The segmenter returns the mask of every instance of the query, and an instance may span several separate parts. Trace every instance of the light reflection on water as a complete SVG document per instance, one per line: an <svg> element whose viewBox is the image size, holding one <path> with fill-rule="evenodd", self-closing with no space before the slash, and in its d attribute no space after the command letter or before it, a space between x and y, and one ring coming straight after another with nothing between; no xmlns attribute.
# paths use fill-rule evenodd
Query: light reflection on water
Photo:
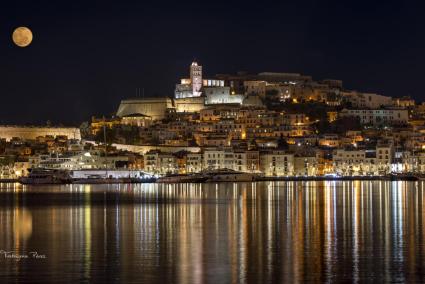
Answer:
<svg viewBox="0 0 425 284"><path fill-rule="evenodd" d="M0 250L11 251L21 254L33 251L46 255L47 259L23 259L19 261L6 259L0 254L0 279L2 283L16 279L27 282L58 283L89 281L108 282L253 283L315 281L387 281L425 282L424 184L415 182L382 182L378 181L310 182L268 182L256 183L108 185L74 185L26 187L15 184L0 184Z"/></svg>

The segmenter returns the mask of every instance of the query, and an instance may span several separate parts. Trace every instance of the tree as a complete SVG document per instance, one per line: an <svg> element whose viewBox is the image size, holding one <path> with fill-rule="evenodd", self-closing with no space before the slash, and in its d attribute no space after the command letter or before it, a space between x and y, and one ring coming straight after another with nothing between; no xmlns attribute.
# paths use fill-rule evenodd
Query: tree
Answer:
<svg viewBox="0 0 425 284"><path fill-rule="evenodd" d="M95 136L94 135L94 140L97 142L104 143L105 137L106 139L106 143L111 144L116 141L115 136L116 138L116 133L114 129L106 127L104 129L105 131L102 130L97 132Z"/></svg>
<svg viewBox="0 0 425 284"><path fill-rule="evenodd" d="M288 144L286 140L283 136L282 133L279 139L278 138L277 145L278 149L285 150L287 150L289 148Z"/></svg>
<svg viewBox="0 0 425 284"><path fill-rule="evenodd" d="M88 122L87 121L83 122L80 126L80 131L82 138L87 138L91 136L91 128Z"/></svg>

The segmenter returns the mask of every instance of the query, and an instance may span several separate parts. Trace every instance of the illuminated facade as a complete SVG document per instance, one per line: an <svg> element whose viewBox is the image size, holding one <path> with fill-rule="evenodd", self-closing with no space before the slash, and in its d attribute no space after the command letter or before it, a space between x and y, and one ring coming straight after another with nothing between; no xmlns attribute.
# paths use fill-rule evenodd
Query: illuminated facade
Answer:
<svg viewBox="0 0 425 284"><path fill-rule="evenodd" d="M372 125L376 126L381 125L388 125L407 124L409 119L408 110L404 109L343 109L339 114L340 117L357 117L360 121L361 124Z"/></svg>
<svg viewBox="0 0 425 284"><path fill-rule="evenodd" d="M349 102L353 108L358 108L363 109L361 108L376 109L385 106L389 106L393 105L393 101L391 97L370 93L362 93L354 91L349 92L341 92L344 101Z"/></svg>
<svg viewBox="0 0 425 284"><path fill-rule="evenodd" d="M50 127L28 126L0 126L0 139L4 139L9 142L12 138L29 139L34 140L41 136L50 136L54 137L63 136L69 139L76 139L81 140L81 134L79 128L63 127Z"/></svg>
<svg viewBox="0 0 425 284"><path fill-rule="evenodd" d="M261 153L260 158L260 168L261 172L265 174L265 176L294 176L294 154L288 153L284 151L274 150L276 151L265 152L267 153Z"/></svg>
<svg viewBox="0 0 425 284"><path fill-rule="evenodd" d="M206 87L208 88L204 88L206 98L205 100L205 104L209 105L214 104L242 104L245 96L236 94L231 94L230 89L230 87Z"/></svg>
<svg viewBox="0 0 425 284"><path fill-rule="evenodd" d="M202 78L202 66L198 65L197 62L192 62L191 66L190 67L190 77L192 88L192 95L193 97L197 97L201 95L202 83L203 83Z"/></svg>
<svg viewBox="0 0 425 284"><path fill-rule="evenodd" d="M165 118L166 110L173 107L172 100L169 98L142 98L140 99L134 99L122 100L119 107L116 115L119 117L130 116L136 114L140 114L151 117L153 121Z"/></svg>
<svg viewBox="0 0 425 284"><path fill-rule="evenodd" d="M179 98L174 99L174 103L176 111L177 112L199 112L203 109L205 108L205 98L202 96L198 97L189 97Z"/></svg>
<svg viewBox="0 0 425 284"><path fill-rule="evenodd" d="M200 97L202 93L203 80L202 77L202 67L196 62L192 62L190 69L190 79L181 79L181 83L176 85L175 94L175 98L177 99L193 97Z"/></svg>

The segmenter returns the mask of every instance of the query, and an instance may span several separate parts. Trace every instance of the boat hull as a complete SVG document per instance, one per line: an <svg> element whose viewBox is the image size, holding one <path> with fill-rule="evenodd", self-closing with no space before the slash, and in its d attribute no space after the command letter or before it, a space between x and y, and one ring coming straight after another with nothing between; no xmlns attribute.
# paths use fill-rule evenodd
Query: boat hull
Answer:
<svg viewBox="0 0 425 284"><path fill-rule="evenodd" d="M18 180L21 184L30 185L38 185L57 184L66 184L67 182L63 180L51 178L33 178L23 177Z"/></svg>
<svg viewBox="0 0 425 284"><path fill-rule="evenodd" d="M251 182L256 180L256 176L248 173L237 173L235 174L220 174L212 175L208 177L207 182Z"/></svg>
<svg viewBox="0 0 425 284"><path fill-rule="evenodd" d="M155 182L160 183L201 183L207 181L208 178L203 176L173 176L169 177L165 176L166 177L161 177Z"/></svg>

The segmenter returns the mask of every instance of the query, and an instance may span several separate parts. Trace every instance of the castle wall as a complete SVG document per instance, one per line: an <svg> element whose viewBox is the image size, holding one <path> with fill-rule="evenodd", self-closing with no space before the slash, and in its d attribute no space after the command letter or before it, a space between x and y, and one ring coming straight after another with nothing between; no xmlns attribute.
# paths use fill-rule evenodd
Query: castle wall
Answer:
<svg viewBox="0 0 425 284"><path fill-rule="evenodd" d="M81 139L80 128L56 127L47 127L13 126L0 126L0 138L8 141L12 139L13 137L17 137L23 139L35 139L40 136L54 136L52 137L61 136L66 136L70 139Z"/></svg>
<svg viewBox="0 0 425 284"><path fill-rule="evenodd" d="M121 101L117 114L120 117L135 114L141 114L149 116L154 120L162 119L165 118L166 109L173 107L171 99L167 98L149 98L145 99L139 99L125 100Z"/></svg>

